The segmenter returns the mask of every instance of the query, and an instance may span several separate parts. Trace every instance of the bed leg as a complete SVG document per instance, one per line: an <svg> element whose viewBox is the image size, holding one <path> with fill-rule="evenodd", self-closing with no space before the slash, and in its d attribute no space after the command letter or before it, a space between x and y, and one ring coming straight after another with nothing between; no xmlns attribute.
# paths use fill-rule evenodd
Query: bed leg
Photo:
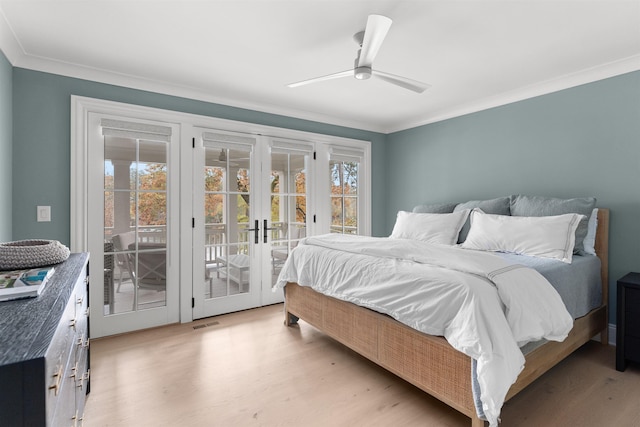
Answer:
<svg viewBox="0 0 640 427"><path fill-rule="evenodd" d="M601 345L608 346L608 324L602 331L600 334Z"/></svg>
<svg viewBox="0 0 640 427"><path fill-rule="evenodd" d="M284 322L285 326L291 326L297 324L299 319L298 317L286 311L285 312L285 318Z"/></svg>
<svg viewBox="0 0 640 427"><path fill-rule="evenodd" d="M485 427L487 424L487 422L481 419L477 416L473 416L474 417L471 417L472 424L471 422L471 427Z"/></svg>

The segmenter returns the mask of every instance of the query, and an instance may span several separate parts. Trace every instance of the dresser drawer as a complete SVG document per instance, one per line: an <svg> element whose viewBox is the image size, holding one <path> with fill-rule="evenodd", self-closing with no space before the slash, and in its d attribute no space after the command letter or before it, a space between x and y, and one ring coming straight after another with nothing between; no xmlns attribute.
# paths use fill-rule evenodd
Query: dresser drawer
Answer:
<svg viewBox="0 0 640 427"><path fill-rule="evenodd" d="M625 336L629 336L636 337L640 338L640 306L637 311L626 311L624 314L624 326Z"/></svg>
<svg viewBox="0 0 640 427"><path fill-rule="evenodd" d="M640 289L625 287L625 300L624 307L625 327L626 335L640 337Z"/></svg>
<svg viewBox="0 0 640 427"><path fill-rule="evenodd" d="M77 345L80 345L81 340L85 346L88 338L88 321L89 317L88 298L86 294L78 292L75 300L76 304L75 317L75 332L77 337L76 342Z"/></svg>
<svg viewBox="0 0 640 427"><path fill-rule="evenodd" d="M76 410L79 418L83 418L86 396L88 390L90 373L88 366L88 354L89 356L88 348L80 347L76 353L78 357L77 362L77 374L75 382L75 394Z"/></svg>
<svg viewBox="0 0 640 427"><path fill-rule="evenodd" d="M640 338L636 337L632 337L628 336L625 340L625 347L624 351L626 359L636 362L640 362Z"/></svg>
<svg viewBox="0 0 640 427"><path fill-rule="evenodd" d="M56 397L56 405L53 409L54 413L49 420L47 425L53 427L75 426L75 379L73 370L71 369L72 365L70 361L70 364L64 372L59 391Z"/></svg>
<svg viewBox="0 0 640 427"><path fill-rule="evenodd" d="M640 289L625 287L625 309L628 310L636 309L640 309Z"/></svg>
<svg viewBox="0 0 640 427"><path fill-rule="evenodd" d="M45 356L46 400L46 414L47 420L53 419L54 414L57 410L56 408L60 401L68 400L68 396L61 397L63 385L71 390L74 387L68 385L68 371L72 358L76 335L75 328L75 305L74 301L69 301L62 315L60 320Z"/></svg>

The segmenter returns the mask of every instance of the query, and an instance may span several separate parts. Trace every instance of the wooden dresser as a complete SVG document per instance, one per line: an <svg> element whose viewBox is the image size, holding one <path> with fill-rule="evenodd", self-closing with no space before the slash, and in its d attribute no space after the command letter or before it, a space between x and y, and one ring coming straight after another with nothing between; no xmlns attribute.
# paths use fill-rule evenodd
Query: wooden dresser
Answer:
<svg viewBox="0 0 640 427"><path fill-rule="evenodd" d="M42 294L38 297L13 301L0 302L0 425L15 426L51 426L60 427L81 425L86 395L89 391L89 356L88 253L71 254L68 260L55 266L56 270Z"/></svg>

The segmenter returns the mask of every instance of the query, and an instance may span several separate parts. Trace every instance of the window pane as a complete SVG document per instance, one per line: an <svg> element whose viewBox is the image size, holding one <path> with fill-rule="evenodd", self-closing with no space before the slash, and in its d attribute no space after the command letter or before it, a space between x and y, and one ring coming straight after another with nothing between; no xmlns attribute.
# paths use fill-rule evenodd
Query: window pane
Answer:
<svg viewBox="0 0 640 427"><path fill-rule="evenodd" d="M113 228L114 224L114 192L110 191L104 191L104 223L105 229Z"/></svg>
<svg viewBox="0 0 640 427"><path fill-rule="evenodd" d="M235 182L229 183L231 186L230 191L244 192L248 193L250 190L250 154L248 151L228 150L228 160L229 158L228 166L232 174L235 175Z"/></svg>
<svg viewBox="0 0 640 427"><path fill-rule="evenodd" d="M167 198L165 192L152 192L140 191L138 194L138 208L139 212L138 217L138 222L139 226L151 226L153 225L166 226Z"/></svg>
<svg viewBox="0 0 640 427"><path fill-rule="evenodd" d="M237 220L238 224L248 224L249 222L250 207L249 198L249 194L243 194L241 195L237 195Z"/></svg>
<svg viewBox="0 0 640 427"><path fill-rule="evenodd" d="M330 161L330 182L331 194L342 194L342 179L341 166L341 162Z"/></svg>
<svg viewBox="0 0 640 427"><path fill-rule="evenodd" d="M271 193L285 193L289 192L288 189L289 155L287 154L275 152L271 156Z"/></svg>
<svg viewBox="0 0 640 427"><path fill-rule="evenodd" d="M221 194L205 194L205 224L224 224L224 200L225 196Z"/></svg>
<svg viewBox="0 0 640 427"><path fill-rule="evenodd" d="M305 163L306 155L298 154L290 154L290 165L291 169L290 173L293 178L295 183L295 187L294 191L298 194L306 194L306 172Z"/></svg>
<svg viewBox="0 0 640 427"><path fill-rule="evenodd" d="M278 195L271 195L271 222L280 222L282 217L286 222L287 218L286 214L281 216L281 199L284 199Z"/></svg>
<svg viewBox="0 0 640 427"><path fill-rule="evenodd" d="M357 231L358 222L357 211L358 199L355 197L344 197L344 214L345 216L344 221L344 225L346 230Z"/></svg>
<svg viewBox="0 0 640 427"><path fill-rule="evenodd" d="M331 197L331 226L338 226L342 227L343 223L343 197Z"/></svg>
<svg viewBox="0 0 640 427"><path fill-rule="evenodd" d="M204 171L205 191L223 191L224 187L225 169L221 167L211 166L205 166Z"/></svg>
<svg viewBox="0 0 640 427"><path fill-rule="evenodd" d="M160 142L140 141L139 146L139 150L138 177L140 189L147 190L166 190L167 173L166 164L166 156L167 144Z"/></svg>
<svg viewBox="0 0 640 427"><path fill-rule="evenodd" d="M105 189L128 190L134 187L132 182L135 178L135 167L131 167L137 162L137 142L135 139L107 136L104 140L105 178Z"/></svg>
<svg viewBox="0 0 640 427"><path fill-rule="evenodd" d="M354 162L340 161L333 159L330 163L331 207L331 212L332 216L331 221L330 231L334 233L339 233L358 234L358 198L359 162Z"/></svg>
<svg viewBox="0 0 640 427"><path fill-rule="evenodd" d="M306 224L306 196L295 196L296 203L295 210L295 222Z"/></svg>
<svg viewBox="0 0 640 427"><path fill-rule="evenodd" d="M343 177L344 175L343 184L344 185L343 192L344 194L355 195L358 193L358 174L359 164L355 162L344 162L343 165Z"/></svg>
<svg viewBox="0 0 640 427"><path fill-rule="evenodd" d="M104 189L114 189L114 170L113 163L109 160L105 160L104 165Z"/></svg>

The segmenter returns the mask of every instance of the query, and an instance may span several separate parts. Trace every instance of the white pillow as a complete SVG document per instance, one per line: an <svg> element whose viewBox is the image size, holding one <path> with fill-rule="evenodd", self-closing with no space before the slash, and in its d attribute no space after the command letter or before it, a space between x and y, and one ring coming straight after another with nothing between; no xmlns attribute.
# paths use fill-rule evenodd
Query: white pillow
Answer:
<svg viewBox="0 0 640 427"><path fill-rule="evenodd" d="M471 227L466 240L460 246L467 249L513 253L538 257L558 259L566 263L571 263L575 240L575 231L579 223L586 216L573 213L554 216L532 217L510 216L486 214L478 209L474 209L470 214Z"/></svg>
<svg viewBox="0 0 640 427"><path fill-rule="evenodd" d="M401 211L398 212L396 222L392 233L390 237L398 239L410 239L433 243L448 245L453 245L457 243L458 235L468 216L470 210L464 210L454 213L416 213Z"/></svg>
<svg viewBox="0 0 640 427"><path fill-rule="evenodd" d="M594 208L588 222L588 228L587 233L583 242L584 248L584 253L592 255L596 255L595 246L595 240L598 222L598 208Z"/></svg>

